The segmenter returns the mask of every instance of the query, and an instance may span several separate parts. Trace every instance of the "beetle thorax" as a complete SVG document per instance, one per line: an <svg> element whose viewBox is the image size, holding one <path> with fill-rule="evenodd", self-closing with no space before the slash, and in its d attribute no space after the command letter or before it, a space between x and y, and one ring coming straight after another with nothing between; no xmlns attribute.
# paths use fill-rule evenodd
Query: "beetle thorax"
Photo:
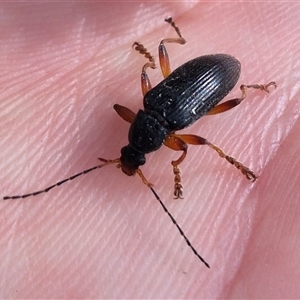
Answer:
<svg viewBox="0 0 300 300"><path fill-rule="evenodd" d="M134 120L131 125L128 137L130 146L137 151L141 153L149 153L155 151L161 147L163 143L166 138L170 133L170 131L166 125L167 124L162 124L164 120L160 115L154 111L145 111L139 110Z"/></svg>

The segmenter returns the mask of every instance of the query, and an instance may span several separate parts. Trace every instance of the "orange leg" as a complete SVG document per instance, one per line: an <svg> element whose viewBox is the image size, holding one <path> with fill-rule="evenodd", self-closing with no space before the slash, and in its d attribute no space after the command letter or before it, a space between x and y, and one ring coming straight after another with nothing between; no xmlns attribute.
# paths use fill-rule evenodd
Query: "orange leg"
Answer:
<svg viewBox="0 0 300 300"><path fill-rule="evenodd" d="M238 169L245 175L247 179L251 181L255 181L256 180L258 176L252 171L250 169L234 158L230 156L227 155L222 149L206 140L206 139L196 135L184 134L180 135L176 134L176 137L180 139L186 143L186 144L199 145L207 145L218 153L220 157L224 158Z"/></svg>
<svg viewBox="0 0 300 300"><path fill-rule="evenodd" d="M232 99L220 104L216 106L207 113L207 115L212 115L221 113L231 109L240 104L246 97L248 88L258 89L266 92L269 93L269 89L267 89L271 86L274 86L276 89L276 84L275 82L271 82L265 85L257 85L259 84L251 85L241 85L240 90L241 88L242 94L243 95L239 98Z"/></svg>
<svg viewBox="0 0 300 300"><path fill-rule="evenodd" d="M164 39L160 42L159 47L159 59L162 73L165 78L171 73L170 65L168 55L166 48L164 44L167 43L174 43L185 44L186 42L184 38L181 35L179 28L175 24L171 18L164 20L169 23L175 30L179 37L180 38L170 38ZM149 90L153 89L151 83L146 71L148 67L149 68L155 69L156 67L154 56L144 47L144 45L138 42L134 42L133 46L136 51L145 56L149 61L143 66L141 76L141 85L143 97Z"/></svg>
<svg viewBox="0 0 300 300"><path fill-rule="evenodd" d="M136 115L136 114L129 109L125 107L118 104L116 104L113 106L116 111L121 118L126 121L130 123L132 123Z"/></svg>
<svg viewBox="0 0 300 300"><path fill-rule="evenodd" d="M171 72L171 71L169 59L167 51L165 45L165 43L175 43L182 44L182 45L186 43L186 40L183 38L179 29L175 24L172 18L165 19L165 21L171 25L175 30L178 36L178 38L170 38L164 39L160 42L159 49L159 60L162 73L165 79Z"/></svg>
<svg viewBox="0 0 300 300"><path fill-rule="evenodd" d="M150 53L141 43L137 42L136 41L133 45L134 49L140 53L141 54L150 61L143 65L141 76L141 85L143 97L149 90L153 89L149 78L146 72L146 69L150 67L150 68L155 69L156 67L154 56L150 54Z"/></svg>
<svg viewBox="0 0 300 300"><path fill-rule="evenodd" d="M140 168L138 168L136 172L139 176L144 184L148 186L150 188L154 187L153 186L153 184L148 181L145 177Z"/></svg>
<svg viewBox="0 0 300 300"><path fill-rule="evenodd" d="M182 155L176 160L171 162L173 168L173 172L175 176L174 181L175 182L174 187L174 193L175 199L182 198L183 192L183 184L182 186L179 164L183 162L187 154L188 144L195 145L207 145L218 153L220 157L224 158L238 169L245 175L247 179L251 181L255 181L258 176L251 170L233 157L226 154L222 149L208 141L206 139L196 135L186 134L170 134L167 138L164 143L165 145L173 150L178 151L183 151Z"/></svg>
<svg viewBox="0 0 300 300"><path fill-rule="evenodd" d="M174 193L175 199L179 199L178 198L182 199L183 189L183 184L182 186L179 164L185 159L187 152L188 146L181 138L174 134L170 134L166 139L164 143L165 145L173 150L178 151L183 151L182 155L176 160L171 162L171 163L173 167L173 172L175 176L174 179L175 184L174 185Z"/></svg>

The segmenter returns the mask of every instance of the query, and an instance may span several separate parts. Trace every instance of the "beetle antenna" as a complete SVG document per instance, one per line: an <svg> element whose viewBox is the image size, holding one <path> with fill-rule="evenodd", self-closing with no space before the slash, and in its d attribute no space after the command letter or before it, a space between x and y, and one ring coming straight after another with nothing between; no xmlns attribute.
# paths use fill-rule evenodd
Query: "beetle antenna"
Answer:
<svg viewBox="0 0 300 300"><path fill-rule="evenodd" d="M4 196L2 200L15 199L25 198L38 195L42 193L45 193L56 187L61 185L68 181L70 181L82 175L84 175L88 173L97 169L99 169L109 164L118 162L117 161L117 160L114 161L110 160L112 161L107 161L103 164L101 164L85 170L72 176L68 178L58 182L42 190L26 194L20 195L8 196Z"/></svg>
<svg viewBox="0 0 300 300"><path fill-rule="evenodd" d="M192 250L196 256L200 259L201 262L205 264L206 267L210 268L210 265L204 260L193 246L183 231L174 218L169 211L153 188L154 187L149 186L149 187L157 200L158 200L163 209L167 214L173 223L177 228L185 240L187 244Z"/></svg>

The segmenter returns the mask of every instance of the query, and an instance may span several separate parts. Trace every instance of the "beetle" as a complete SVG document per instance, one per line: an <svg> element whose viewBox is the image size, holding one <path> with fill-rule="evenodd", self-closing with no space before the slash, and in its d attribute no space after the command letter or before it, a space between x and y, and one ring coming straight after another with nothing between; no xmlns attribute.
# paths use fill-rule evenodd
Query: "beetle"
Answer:
<svg viewBox="0 0 300 300"><path fill-rule="evenodd" d="M172 17L164 20L174 28L178 36L177 38L166 38L161 41L158 48L160 66L164 79L153 88L147 74L147 68L156 69L155 59L141 43L135 42L132 47L149 60L142 68L141 79L141 85L143 96L143 103L144 109L139 110L136 114L127 108L116 103L113 107L120 117L131 124L128 135L128 144L121 149L121 157L114 159L98 158L103 163L61 181L45 189L27 194L12 196L5 196L3 200L25 198L47 192L53 188L106 165L115 164L128 176L138 174L142 180L151 190L154 195L186 241L187 245L191 248L196 256L209 268L209 265L198 253L186 236L155 191L152 185L143 174L140 168L146 161L145 155L155 151L164 145L176 151L183 151L178 159L171 162L174 176L174 198L182 198L183 188L179 166L183 161L187 154L188 145L207 145L242 172L249 180L254 181L258 178L253 171L234 158L226 154L222 149L200 136L189 134L177 134L178 131L191 125L204 115L212 115L224 112L233 108L241 103L246 97L248 88L258 89L269 93L269 86L277 87L274 81L267 84L241 85L242 94L240 98L232 99L220 104L219 103L235 86L240 76L241 68L240 62L232 56L227 54L216 54L200 56L185 63L172 72L170 66L168 55L165 44L172 43L185 44L186 40L182 36L180 31L172 19Z"/></svg>
<svg viewBox="0 0 300 300"><path fill-rule="evenodd" d="M176 160L172 162L174 177L174 198L182 198L183 187L181 181L179 164L186 158L188 144L197 145L207 145L216 151L222 157L239 169L250 181L255 181L257 177L254 172L233 157L227 155L217 146L199 136L188 134L177 134L176 131L186 128L203 116L221 113L231 109L241 103L246 97L247 89L252 88L269 92L270 85L276 87L276 82L271 82L267 84L241 85L242 97L230 100L218 105L218 104L235 86L240 76L241 68L240 62L232 56L227 54L217 54L201 56L185 63L172 72L170 65L165 43L174 43L185 44L186 40L182 36L180 31L172 19L172 18L165 19L176 31L178 38L163 39L159 45L159 60L164 80L153 88L146 72L147 68L156 68L154 58L141 43L135 42L133 45L137 51L144 55L149 61L142 67L141 82L143 97L144 110L139 110L137 114L123 106L115 104L114 109L123 119L131 124L128 136L129 144L121 149L121 157L114 160L99 159L106 163L116 163L127 176L138 174L146 185L151 186L138 167L146 163L145 154L155 151L163 145L177 151L183 151L182 155Z"/></svg>

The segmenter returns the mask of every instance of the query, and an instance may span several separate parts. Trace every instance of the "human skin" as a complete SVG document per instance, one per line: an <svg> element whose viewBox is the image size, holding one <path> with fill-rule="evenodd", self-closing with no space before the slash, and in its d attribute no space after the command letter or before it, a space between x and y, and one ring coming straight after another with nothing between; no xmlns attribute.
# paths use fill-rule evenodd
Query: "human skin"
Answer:
<svg viewBox="0 0 300 300"><path fill-rule="evenodd" d="M145 59L131 48L133 41L141 41L157 58L157 45L162 38L176 37L175 31L162 19L172 15L187 41L186 45L167 45L173 69L191 58L210 53L230 53L242 62L242 74L237 86L226 99L240 96L239 85L277 81L278 88L269 94L251 90L241 105L223 114L205 117L184 131L203 136L252 168L260 177L252 184L237 170L205 146L191 146L181 167L184 187L184 200L172 200L173 178L170 161L181 155L165 147L147 157L147 163L142 170L195 247L211 266L208 270L192 252L148 189L137 176L129 177L113 166L98 170L36 197L0 202L0 298L7 298L229 298L299 298L300 255L299 158L300 104L299 79L299 40L298 19L300 8L299 3L143 3L83 3L1 3L0 92L1 113L0 132L0 177L1 195L21 194L41 189L97 164L97 157L117 158L121 147L126 145L129 125L114 112L112 105L118 103L136 111L143 106L139 78ZM148 72L154 85L162 79L158 69Z"/></svg>

